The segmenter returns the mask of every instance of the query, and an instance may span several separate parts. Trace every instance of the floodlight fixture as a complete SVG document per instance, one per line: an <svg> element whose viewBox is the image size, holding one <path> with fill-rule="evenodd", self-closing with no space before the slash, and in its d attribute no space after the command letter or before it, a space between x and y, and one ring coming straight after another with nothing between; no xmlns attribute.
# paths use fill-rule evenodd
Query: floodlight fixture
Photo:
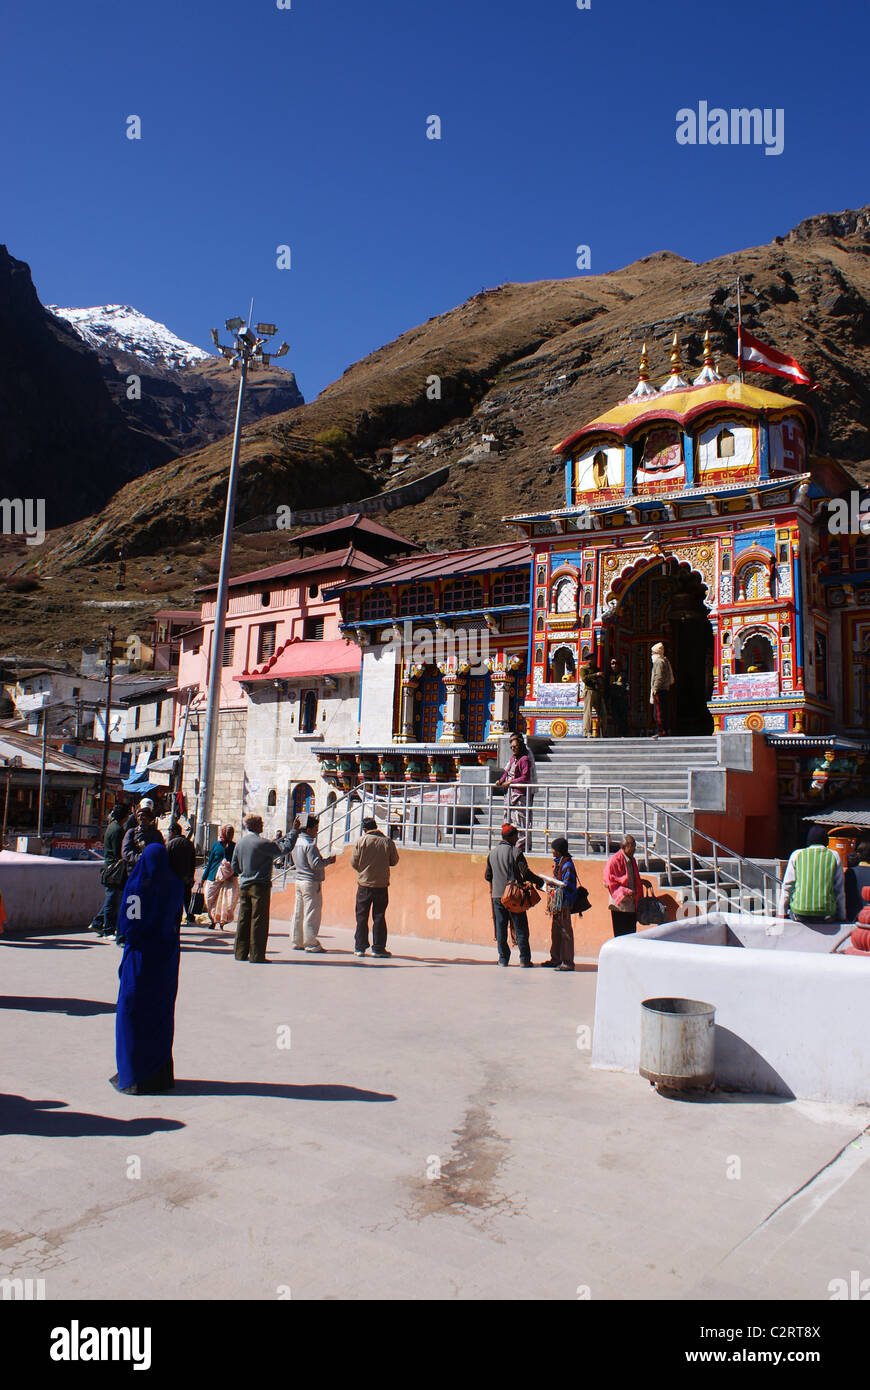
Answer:
<svg viewBox="0 0 870 1390"><path fill-rule="evenodd" d="M257 323L256 328L257 333L264 337L271 337L277 333L277 326L269 323Z"/></svg>
<svg viewBox="0 0 870 1390"><path fill-rule="evenodd" d="M221 348L221 352L224 358L230 361L232 361L235 356L234 349L224 346Z"/></svg>
<svg viewBox="0 0 870 1390"><path fill-rule="evenodd" d="M213 327L210 331L212 340L215 346L220 347L218 329Z"/></svg>
<svg viewBox="0 0 870 1390"><path fill-rule="evenodd" d="M276 357L283 357L288 351L290 346L286 342L282 342L279 348L272 354Z"/></svg>
<svg viewBox="0 0 870 1390"><path fill-rule="evenodd" d="M225 325L226 329L234 333L243 327L244 321L242 318L237 317L226 320Z"/></svg>

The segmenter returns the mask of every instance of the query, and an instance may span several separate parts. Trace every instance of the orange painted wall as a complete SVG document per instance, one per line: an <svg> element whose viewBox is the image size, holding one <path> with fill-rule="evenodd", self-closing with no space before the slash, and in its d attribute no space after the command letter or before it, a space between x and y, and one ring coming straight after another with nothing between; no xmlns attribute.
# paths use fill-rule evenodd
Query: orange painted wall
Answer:
<svg viewBox="0 0 870 1390"><path fill-rule="evenodd" d="M399 849L400 863L392 871L387 922L390 933L495 947L490 888L484 877L487 856ZM595 956L612 934L607 892L603 883L604 860L575 860L579 879L587 889L592 906L582 917L573 917L576 956ZM350 866L350 854L348 850L327 869L324 890L323 927L353 927L357 876ZM532 950L549 952L550 925L543 899L529 914ZM292 917L295 889L272 893L272 916L285 919ZM552 859L529 857L529 866L538 873L552 871ZM670 917L675 915L676 900L663 896ZM655 885L655 876L648 878Z"/></svg>
<svg viewBox="0 0 870 1390"><path fill-rule="evenodd" d="M778 842L778 789L776 751L765 743L763 736L758 736L753 740L753 772L726 770L726 811L722 813L696 813L695 822L698 829L738 853L753 858L776 858ZM696 847L704 854L703 844L699 841Z"/></svg>

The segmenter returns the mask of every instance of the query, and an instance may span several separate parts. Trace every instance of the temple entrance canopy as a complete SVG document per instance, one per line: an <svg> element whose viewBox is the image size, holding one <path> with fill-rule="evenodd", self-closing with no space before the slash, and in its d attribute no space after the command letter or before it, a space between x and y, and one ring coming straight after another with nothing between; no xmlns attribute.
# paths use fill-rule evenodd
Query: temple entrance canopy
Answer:
<svg viewBox="0 0 870 1390"><path fill-rule="evenodd" d="M713 688L714 635L705 601L707 590L704 581L684 563L665 557L652 562L642 561L635 576L626 576L606 628L602 663L607 670L612 657L620 658L630 686L630 725L632 733L639 734L652 730L653 719L649 696L653 644L663 642L676 679L671 698L673 734L686 736L710 734L714 723L707 703Z"/></svg>

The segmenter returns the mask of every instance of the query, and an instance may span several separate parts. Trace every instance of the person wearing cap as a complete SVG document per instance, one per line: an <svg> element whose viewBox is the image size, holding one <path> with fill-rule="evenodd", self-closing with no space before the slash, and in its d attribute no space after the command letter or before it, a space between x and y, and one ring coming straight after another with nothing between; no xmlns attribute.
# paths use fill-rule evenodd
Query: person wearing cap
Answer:
<svg viewBox="0 0 870 1390"><path fill-rule="evenodd" d="M671 715L670 706L671 692L675 679L672 667L666 656L663 643L659 642L652 646L651 651L652 662L650 696L650 703L653 707L653 711L656 729L655 738L666 736L670 733Z"/></svg>
<svg viewBox="0 0 870 1390"><path fill-rule="evenodd" d="M510 959L509 927L513 927L519 952L521 967L532 968L527 913L510 913L501 900L510 882L531 882L537 888L544 887L544 880L530 869L522 852L517 849L518 829L507 821L501 827L501 842L488 853L485 877L491 886L492 907L499 966L508 967Z"/></svg>
<svg viewBox="0 0 870 1390"><path fill-rule="evenodd" d="M134 869L146 846L153 843L165 846L164 838L156 824L153 803L145 799L138 804L135 814L135 824L125 831L122 847L122 856L130 873Z"/></svg>
<svg viewBox="0 0 870 1390"><path fill-rule="evenodd" d="M376 957L388 957L392 954L387 950L387 928L385 914L389 898L390 869L398 863L399 857L395 842L380 831L374 818L368 816L362 820L363 834L353 847L350 863L359 876L355 905L356 926L354 944L354 956L363 957L369 945L369 911L372 915L372 955Z"/></svg>

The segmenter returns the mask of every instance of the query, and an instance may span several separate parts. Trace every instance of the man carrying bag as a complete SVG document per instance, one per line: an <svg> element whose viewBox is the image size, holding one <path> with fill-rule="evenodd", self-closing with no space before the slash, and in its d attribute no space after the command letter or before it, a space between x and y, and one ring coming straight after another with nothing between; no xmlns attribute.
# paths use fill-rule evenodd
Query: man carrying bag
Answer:
<svg viewBox="0 0 870 1390"><path fill-rule="evenodd" d="M527 910L540 899L534 889L544 887L544 880L529 869L524 855L517 848L518 830L508 822L502 824L502 837L500 843L488 854L485 878L491 885L492 907L499 966L508 967L510 960L509 927L514 929L522 968L532 968Z"/></svg>
<svg viewBox="0 0 870 1390"><path fill-rule="evenodd" d="M107 937L115 935L117 921L127 876L127 867L122 856L122 846L124 835L123 824L127 816L127 808L117 804L111 812L104 839L104 862L99 881L106 890L104 901L91 926L98 936Z"/></svg>

